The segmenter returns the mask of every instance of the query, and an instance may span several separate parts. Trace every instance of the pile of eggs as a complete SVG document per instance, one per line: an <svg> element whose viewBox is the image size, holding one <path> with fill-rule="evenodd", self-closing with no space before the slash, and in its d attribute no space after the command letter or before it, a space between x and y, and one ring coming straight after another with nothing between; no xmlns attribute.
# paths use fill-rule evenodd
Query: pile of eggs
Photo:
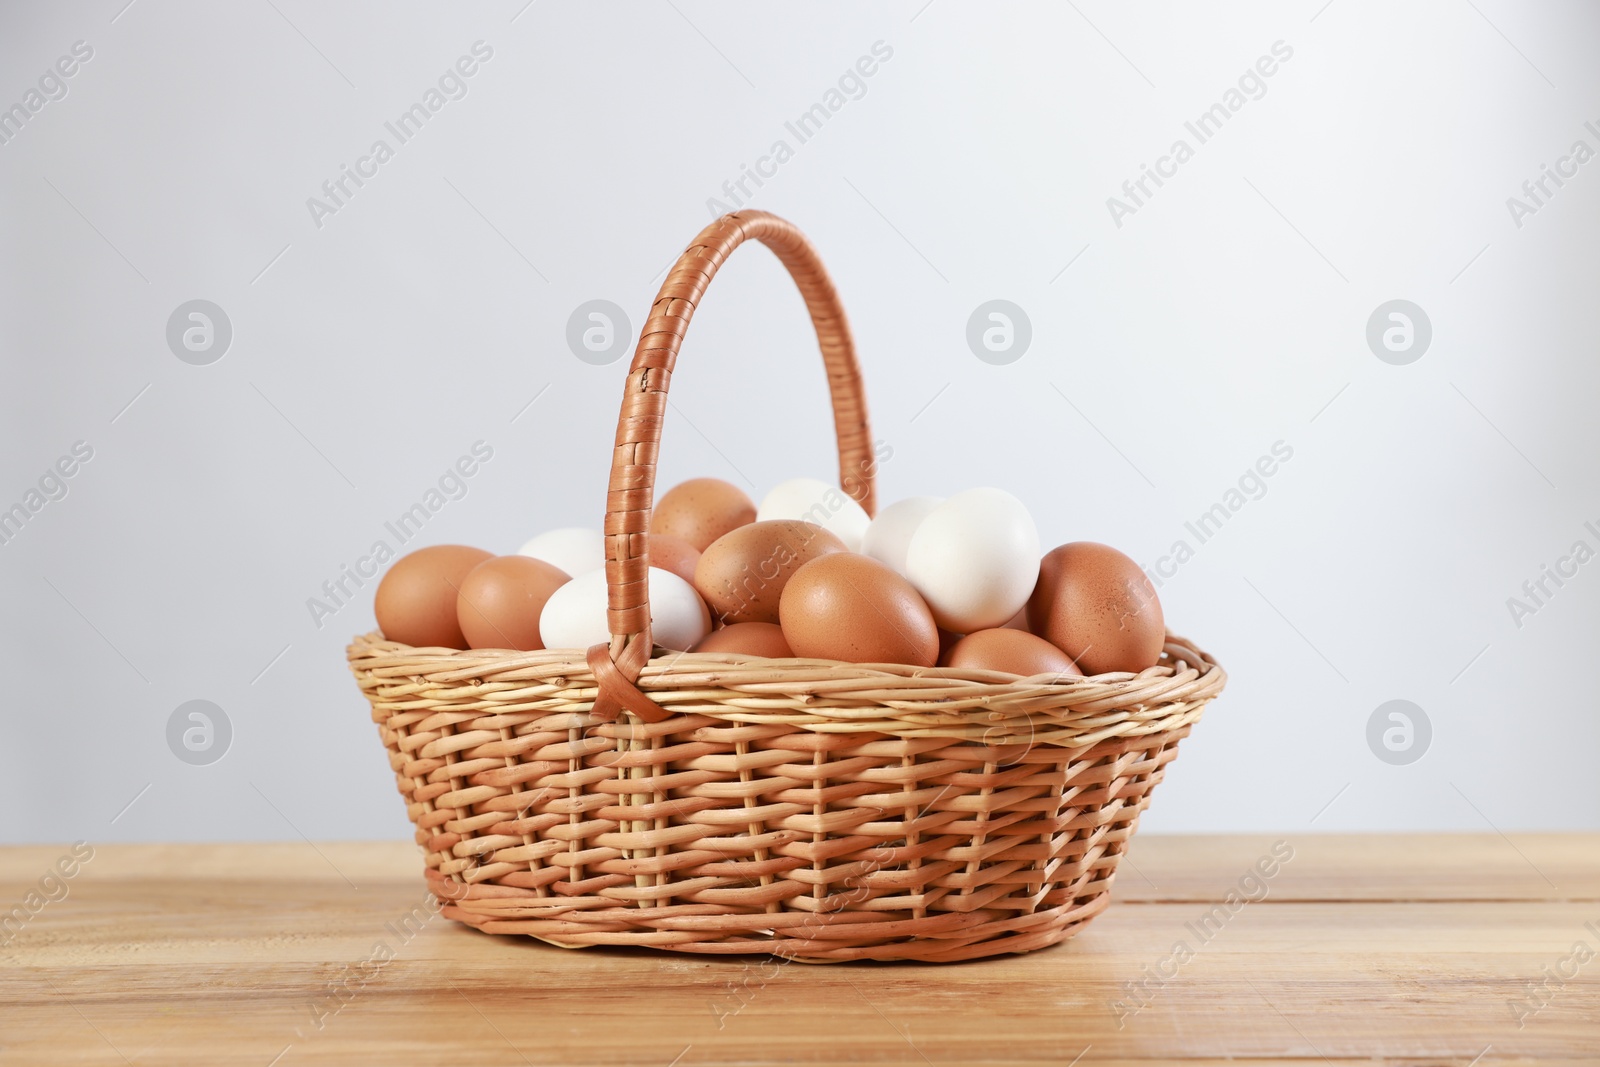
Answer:
<svg viewBox="0 0 1600 1067"><path fill-rule="evenodd" d="M1153 586L1134 560L1106 545L1077 541L1042 552L1037 527L1021 500L998 488L975 488L947 498L916 497L898 501L873 518L838 489L810 478L781 483L756 506L736 485L701 477L673 487L655 504L647 535L652 639L671 650L998 671L1025 677L1135 672L1157 665L1165 639L1164 618ZM596 529L562 528L539 535L507 557L460 545L431 546L402 557L387 570L376 592L375 614L386 638L413 646L461 649L583 649L608 640L604 535Z"/></svg>

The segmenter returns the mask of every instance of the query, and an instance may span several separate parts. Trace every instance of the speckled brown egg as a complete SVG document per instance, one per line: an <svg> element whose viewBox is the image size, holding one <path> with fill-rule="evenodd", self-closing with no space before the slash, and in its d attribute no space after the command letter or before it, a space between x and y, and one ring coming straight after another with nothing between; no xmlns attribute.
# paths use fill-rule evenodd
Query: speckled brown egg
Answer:
<svg viewBox="0 0 1600 1067"><path fill-rule="evenodd" d="M1132 559L1107 545L1090 542L1074 542L1055 548L1043 556L1038 582L1028 604L1029 629L1069 655L1085 674L1141 671L1158 663L1165 640L1164 618L1153 584Z"/></svg>
<svg viewBox="0 0 1600 1067"><path fill-rule="evenodd" d="M468 572L492 556L488 551L461 545L437 545L419 549L395 561L384 575L375 594L374 609L379 627L387 639L414 646L464 649L468 646L458 621L456 608L458 591Z"/></svg>
<svg viewBox="0 0 1600 1067"><path fill-rule="evenodd" d="M794 655L777 624L762 622L747 622L732 624L712 632L698 643L691 652L733 653L771 658L790 658Z"/></svg>
<svg viewBox="0 0 1600 1067"><path fill-rule="evenodd" d="M938 660L939 636L931 611L911 583L888 566L866 555L842 552L823 555L796 569L783 591L780 602L780 622L784 636L797 656L865 663L889 663L928 667Z"/></svg>
<svg viewBox="0 0 1600 1067"><path fill-rule="evenodd" d="M756 506L743 491L728 482L713 478L696 478L683 482L669 490L655 503L649 525L650 534L680 538L702 553L716 540L732 530L754 522L756 517Z"/></svg>
<svg viewBox="0 0 1600 1067"><path fill-rule="evenodd" d="M566 572L542 560L520 555L493 557L477 565L461 580L457 602L457 619L468 646L474 649L495 648L529 651L544 649L539 630L540 616L549 597L570 579Z"/></svg>
<svg viewBox="0 0 1600 1067"><path fill-rule="evenodd" d="M715 617L727 624L743 622L779 623L779 604L785 585L800 567L822 556L845 552L845 545L838 537L815 524L797 520L771 520L744 525L720 537L703 552L697 566L693 583Z"/></svg>
<svg viewBox="0 0 1600 1067"><path fill-rule="evenodd" d="M648 535L649 566L671 571L692 584L695 572L701 553L690 543L680 538L668 535L652 533Z"/></svg>
<svg viewBox="0 0 1600 1067"><path fill-rule="evenodd" d="M1016 629L1003 627L978 631L963 637L941 656L940 665L953 668L1001 671L1023 677L1046 675L1057 677L1079 677L1082 673L1069 657L1053 644L1030 633Z"/></svg>

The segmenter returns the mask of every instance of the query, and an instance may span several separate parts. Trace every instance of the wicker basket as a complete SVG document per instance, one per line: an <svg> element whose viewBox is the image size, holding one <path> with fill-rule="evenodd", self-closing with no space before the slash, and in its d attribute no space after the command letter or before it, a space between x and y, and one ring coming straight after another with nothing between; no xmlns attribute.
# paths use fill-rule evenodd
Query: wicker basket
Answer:
<svg viewBox="0 0 1600 1067"><path fill-rule="evenodd" d="M1177 745L1226 681L1222 669L1187 642L1169 635L1160 665L1136 674L1024 679L993 672L669 652L651 646L645 544L660 433L674 361L697 302L724 260L747 238L765 243L787 267L806 301L826 363L839 445L841 485L873 511L871 447L858 367L842 307L811 245L789 222L759 211L726 215L702 231L668 275L644 325L626 384L612 464L605 522L612 641L587 650L508 651L413 648L370 633L349 646L349 662L370 703L444 915L491 933L526 934L559 946L630 945L711 954L767 953L806 962L882 959L953 961L1037 949L1064 939L1105 907L1119 858Z"/></svg>

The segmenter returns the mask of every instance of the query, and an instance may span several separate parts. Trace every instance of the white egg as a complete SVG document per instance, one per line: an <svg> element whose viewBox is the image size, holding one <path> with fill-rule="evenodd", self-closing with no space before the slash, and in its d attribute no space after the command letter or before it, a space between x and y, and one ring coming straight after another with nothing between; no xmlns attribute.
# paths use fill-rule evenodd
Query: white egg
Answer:
<svg viewBox="0 0 1600 1067"><path fill-rule="evenodd" d="M996 488L977 488L958 493L934 509L922 520L911 537L906 556L906 576L926 600L939 626L960 634L1004 625L1027 602L1039 575L1041 547L1037 528L1026 507L1014 495Z"/></svg>
<svg viewBox="0 0 1600 1067"><path fill-rule="evenodd" d="M606 574L604 568L580 574L555 591L545 603L539 622L541 640L550 649L585 649L610 639L606 616L608 601ZM653 641L657 645L674 650L687 650L707 635L712 627L709 610L692 585L674 573L653 567L648 572Z"/></svg>
<svg viewBox="0 0 1600 1067"><path fill-rule="evenodd" d="M601 531L589 528L568 527L550 530L531 539L518 550L518 554L542 560L574 577L605 565L605 541Z"/></svg>
<svg viewBox="0 0 1600 1067"><path fill-rule="evenodd" d="M943 502L943 498L920 496L900 500L882 510L872 520L862 538L860 551L888 565L903 576L906 572L906 557L911 537L924 518Z"/></svg>
<svg viewBox="0 0 1600 1067"><path fill-rule="evenodd" d="M838 489L817 479L799 478L786 481L773 488L763 499L757 511L756 521L781 520L803 520L820 526L837 535L849 551L859 551L864 533L872 520L860 505Z"/></svg>

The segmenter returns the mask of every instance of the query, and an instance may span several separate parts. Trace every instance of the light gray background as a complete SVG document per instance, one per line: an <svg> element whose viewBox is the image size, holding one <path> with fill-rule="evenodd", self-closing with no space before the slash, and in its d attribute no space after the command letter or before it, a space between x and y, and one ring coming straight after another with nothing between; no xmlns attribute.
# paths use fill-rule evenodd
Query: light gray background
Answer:
<svg viewBox="0 0 1600 1067"><path fill-rule="evenodd" d="M79 439L95 455L0 553L6 841L407 837L410 830L342 647L372 624L369 590L318 629L305 604L480 439L494 456L422 535L508 551L546 527L598 524L624 365L588 366L566 347L567 316L585 300L615 300L640 325L665 267L710 217L707 205L880 39L894 55L752 199L808 231L833 271L857 331L877 436L892 447L880 499L999 484L1031 504L1046 542L1105 540L1151 565L1278 440L1294 457L1160 590L1170 626L1217 655L1232 677L1158 793L1145 826L1168 831L1600 827L1594 685L1600 562L1587 565L1519 629L1505 602L1600 521L1594 458L1600 162L1591 162L1518 228L1505 201L1600 123L1599 16L1591 5L1345 0L1225 5L797 5L788 9L703 3L426 5L111 1L0 7L0 105L10 106L78 39L95 54L0 153L0 344L5 361L0 506L10 507ZM770 254L741 250L697 316L675 381L662 482L721 475L759 494L781 478L833 474L824 381L802 306ZM467 87L320 229L305 204L480 39L495 50ZM1147 204L1116 227L1105 203L1281 39L1294 56ZM1407 367L1380 363L1364 340L1373 308L1397 297L1417 302L1433 321L1432 347ZM181 363L164 340L169 314L197 297L226 309L232 348L209 367ZM1025 308L1034 338L1022 360L993 367L967 349L967 317L991 298ZM191 767L167 749L168 716L194 698L225 708L234 736L223 760ZM1391 698L1425 708L1434 736L1422 760L1393 767L1368 750L1368 717Z"/></svg>

